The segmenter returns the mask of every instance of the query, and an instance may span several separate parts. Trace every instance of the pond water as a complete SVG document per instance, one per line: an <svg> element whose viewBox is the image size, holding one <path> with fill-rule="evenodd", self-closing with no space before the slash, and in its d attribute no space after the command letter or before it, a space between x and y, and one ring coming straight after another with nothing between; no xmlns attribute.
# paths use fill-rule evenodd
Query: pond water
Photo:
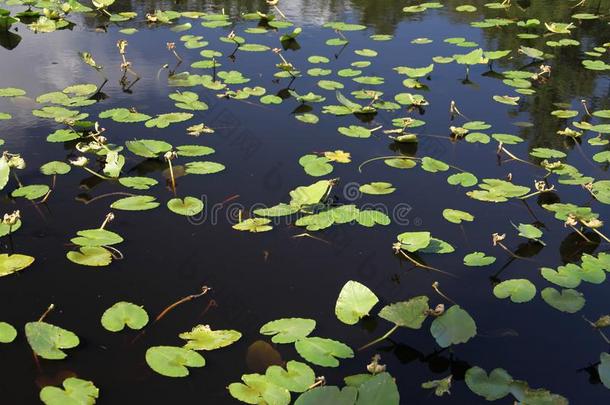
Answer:
<svg viewBox="0 0 610 405"><path fill-rule="evenodd" d="M562 395L574 404L610 403L610 391L601 383L596 364L609 345L583 318L594 320L609 312L607 282L582 282L577 288L587 302L576 314L552 308L540 295L546 287L563 288L542 277L540 269L581 263L583 253L597 255L608 250L608 243L591 229L584 229L588 242L541 205L562 202L590 208L603 220L608 216L608 184L600 183L597 199L580 184L608 180L607 145L610 89L608 55L610 1L586 1L582 5L569 1L515 1L504 8L487 8L484 1L469 1L477 10L458 13L461 1L444 1L444 7L406 13L402 8L419 3L394 0L283 0L277 5L294 27L245 32L263 23L239 17L256 11L275 12L263 1L115 1L107 12L138 12L134 19L111 23L102 11L66 15L73 25L50 33L35 33L21 21L0 36L0 88L23 88L26 96L0 98L0 110L12 118L0 121L3 151L21 154L28 166L16 172L22 185L50 184L51 178L38 170L43 163L88 156L90 170L103 173L92 152L78 152L75 141L47 143L46 136L67 125L31 114L44 106L35 97L74 85L107 81L91 106L75 107L107 130L102 134L115 146L138 139L162 140L173 145L206 145L216 152L206 157L179 156L173 160L177 197L191 196L206 204L202 212L188 218L165 208L173 195L167 161L140 157L125 148L121 177L146 176L159 182L148 190L129 189L113 179L101 179L76 166L58 178L45 203L10 196L19 185L13 175L2 191L2 214L20 210L22 227L2 239L2 253L18 253L36 257L32 266L0 279L1 319L19 330L15 342L0 345L3 375L0 381L1 404L37 404L40 389L73 376L92 381L100 390L98 404L237 403L226 387L248 373L264 373L267 366L302 359L291 344L274 344L258 331L263 324L276 319L296 317L316 319L313 335L342 341L355 350L354 358L340 359L340 367L310 366L331 385L344 386L343 377L363 372L376 352L398 386L401 404L445 403L471 404L487 402L465 384L465 373L470 367L503 368L515 378ZM337 177L328 199L334 206L349 204L385 212L392 223L367 227L352 222L309 231L295 223L298 216L272 218L273 229L267 232L241 232L231 227L258 209L290 201L289 192L297 187ZM430 333L430 319L419 329L400 328L389 338L360 352L356 349L386 333L393 325L377 316L383 305L426 294L431 306L459 304L476 321L477 335L466 342L442 349ZM177 335L199 324L240 331L243 337L228 347L203 352L207 366L191 369L187 378L170 378L157 374L146 364L145 353L151 346L185 344ZM78 230L98 228L109 211L116 216L105 228L121 235L125 241L115 247L125 256L106 267L81 266L67 259L65 253L79 249L70 242ZM36 321L50 304L56 305L44 320L78 334L81 343L61 361L34 358L23 330L25 322ZM336 298L347 280L355 280L371 289L381 301L356 325L342 324L335 315ZM531 189L503 202L480 201L465 194L478 186L448 185L447 177L462 170L482 179L503 179ZM143 331L108 332L99 324L102 313L119 300L144 306L152 321ZM403 253L444 273L415 266L391 247L401 232L427 232L451 244L456 251L447 254ZM318 87L320 79L340 82L342 94L363 106L375 103L351 94L362 89L382 92L376 114L324 114L324 106L338 104L335 90ZM98 118L99 113L114 108L132 108L149 116L177 111L195 114L191 119L162 128ZM274 77L281 58L270 51L247 52L222 39L232 32L251 43L283 48L278 38L296 27L303 30L280 54L301 73L296 79ZM172 86L184 71L203 76L233 69L251 80L216 91L204 86ZM578 169L574 175L551 173L546 180L557 189L523 199L546 174L538 147L563 152L559 160ZM338 150L351 153L351 163L331 163L333 172L314 178L298 162L303 155ZM156 10L229 14L230 25L214 28L202 26L203 19L183 16L168 23L147 23L146 14ZM529 279L538 290L530 302L516 303L494 296L496 284L511 279ZM433 173L420 168L396 169L378 159L358 168L366 160L380 156L430 157L452 166ZM512 51L494 62L467 65L437 59L480 49ZM161 204L158 208L137 212L109 207L127 193L151 195ZM426 122L406 131L418 134L418 143L396 143L387 137L395 119L406 117ZM501 146L495 138L453 136L449 128L474 121L489 123L469 133L514 134L522 143L506 136ZM168 96L178 90L195 92L208 107L205 111L180 110ZM434 69L407 88L395 66L424 67L434 62ZM276 104L259 102L260 94L242 100L217 94L260 85ZM209 175L185 174L186 163L207 160L221 163L226 169ZM127 39L126 57L140 80L123 83L118 40ZM450 396L438 397L421 383L453 376ZM519 70L540 74L520 86L508 85L502 72ZM178 305L154 324L154 317L182 297L199 292L203 284L213 288L206 295ZM389 182L397 190L383 195L360 193L359 186L373 182ZM489 266L464 266L464 255L477 251L497 258ZM544 244L520 236L511 223L540 227ZM447 207L473 214L474 222L451 223L441 215ZM202 50L218 50L215 69L194 68ZM398 93L422 94L428 105L409 107L402 97L391 109ZM338 33L322 25L335 21L364 25L366 29ZM289 91L323 95L325 102L300 104ZM363 138L346 136L337 130L355 125L374 131ZM190 136L186 128L203 122L215 133ZM83 62L78 52L89 52L103 69L98 72ZM27 7L11 0L0 6L16 14ZM556 133L568 127L584 133L578 140ZM491 243L493 233L507 234L502 243L512 254ZM562 28L544 24L572 22L568 34L552 33ZM344 46L328 46L327 40L344 36L349 40ZM294 118L307 113L320 118L314 125ZM357 77L381 77L384 83L358 83ZM510 105L493 100L493 96L520 97ZM206 44L184 41L183 35L201 35ZM601 60L601 70L587 69L585 60ZM314 54L328 58L328 63L314 64L307 59ZM499 19L484 28L470 25L485 19ZM570 38L578 44L552 47L554 42ZM174 41L181 64L166 47ZM571 18L575 13L591 13L596 19ZM373 34L393 36L384 42L371 39ZM538 59L524 53L543 50ZM461 114L450 114L452 100ZM550 73L541 73L540 65L552 67ZM358 61L371 61L370 66L358 67ZM510 395L497 402L512 404ZM580 121L599 126L592 130Z"/></svg>

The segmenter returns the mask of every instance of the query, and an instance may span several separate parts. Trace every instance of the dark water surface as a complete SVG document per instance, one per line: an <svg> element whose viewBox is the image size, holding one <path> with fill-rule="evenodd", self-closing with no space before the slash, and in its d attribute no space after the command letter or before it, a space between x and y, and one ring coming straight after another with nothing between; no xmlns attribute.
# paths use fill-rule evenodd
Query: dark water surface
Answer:
<svg viewBox="0 0 610 405"><path fill-rule="evenodd" d="M342 377L363 371L371 356L378 351L397 382L403 404L441 403L476 404L487 402L469 391L462 378L468 367L504 368L515 377L565 396L574 404L610 404L610 393L587 368L609 347L580 317L595 318L609 312L607 285L583 284L578 288L588 300L583 310L574 315L559 312L542 301L539 294L529 303L519 305L493 297L494 279L529 278L541 289L548 285L537 269L578 261L583 243L533 199L497 204L475 201L465 196L465 189L448 185L444 174L392 169L378 161L358 172L357 165L368 158L399 153L435 157L485 178L504 178L510 172L515 183L532 187L542 171L517 161L498 164L494 141L487 145L447 141L450 99L472 120L485 120L494 126L487 132L516 134L528 141L509 149L525 160L533 147L555 148L569 153L568 162L598 180L607 179L606 167L589 161L593 148L585 142L577 147L555 133L567 124L549 115L557 103L569 103L578 110L584 97L593 111L610 107L608 75L581 68L582 52L610 40L608 21L584 21L573 36L582 46L556 50L551 79L512 108L490 99L511 91L482 64L472 68L469 83L464 83L464 66L436 64L425 91L405 89L393 66L426 66L434 56L469 52L442 41L448 37L465 37L486 49L517 49L519 45L540 46L549 38L517 40L517 26L483 30L470 27L469 22L491 17L538 18L542 21L568 21L570 3L562 1L520 1L508 11L484 9L482 0L470 2L480 7L476 13L454 13L460 2L446 1L444 9L409 16L401 11L408 1L355 1L294 0L280 4L289 19L303 28L298 49L283 52L304 73L309 55L329 56L330 77L300 77L289 86L302 94L311 91L327 96L326 104L334 104L334 93L314 86L319 79L339 80L347 85L343 93L367 87L337 76L335 72L364 57L353 54L355 49L372 48L379 52L364 74L386 77L385 85L374 87L391 95L401 92L423 93L430 104L420 118L426 121L419 146L397 148L380 131L368 139L348 138L337 133L337 126L363 125L391 127L391 120L406 113L381 111L369 125L352 116L336 117L321 113L321 104L312 105L321 122L310 126L292 118L298 103L290 98L278 106L216 98L215 92L199 86L192 89L211 107L191 120L162 130L102 120L108 136L117 145L134 138L162 139L175 145L198 143L216 149L210 160L226 164L227 170L210 176L186 176L178 179L179 195L201 197L206 204L205 219L187 220L163 207L173 194L165 185L165 165L126 153L125 175L147 175L163 184L142 193L155 195L163 206L147 212L115 211L116 218L109 228L126 238L120 247L126 258L102 269L79 266L65 259L69 241L77 230L98 227L116 196L85 203L86 199L117 191L129 191L114 182L101 182L76 168L60 179L48 204L37 206L2 195L2 213L20 208L24 226L11 239L15 251L37 257L34 266L0 281L0 319L18 327L17 341L0 347L0 404L37 404L39 388L74 374L94 382L100 390L99 404L235 404L225 387L245 373L264 370L270 357L255 348L270 340L257 332L264 322L285 317L307 317L319 322L314 335L338 339L356 348L383 334L391 325L375 316L351 327L337 321L333 305L342 286L350 278L366 285L386 304L419 295L430 295L432 305L443 301L430 287L433 282L475 318L479 335L466 344L440 351L426 325L419 331L400 329L391 339L342 362L338 369L313 368L331 384L343 385ZM90 51L109 77L105 100L84 109L94 119L101 110L129 106L150 115L178 111L167 95L176 89L167 86L167 70L160 67L176 63L165 44L173 40L185 62L177 70L205 74L189 67L202 49L185 49L178 37L185 34L203 35L211 48L224 52L221 69L236 69L274 95L286 88L288 80L273 81L275 55L238 52L234 61L226 57L234 47L217 40L234 29L239 34L257 22L240 22L229 28L207 29L192 19L193 29L182 33L136 21L109 25L106 32L98 32L104 17L76 17L73 29L37 35L20 25L21 42L12 51L0 47L0 87L23 87L31 99L0 99L0 110L12 114L14 119L0 122L0 137L6 141L3 149L22 154L29 166L19 174L24 184L48 183L37 167L46 162L75 156L72 144L47 143L44 138L61 125L32 116L35 96L77 83L99 83L99 76L80 61L77 51ZM363 195L355 204L383 203L394 221L388 226L337 225L314 235L327 241L291 237L305 230L282 222L266 233L254 234L232 230L238 211L287 201L290 189L315 182L296 162L305 153L342 149L352 154L351 165L336 164L332 176L342 179L332 192L338 203L350 203L354 184L390 181L398 190L387 196ZM228 348L203 354L208 364L184 379L165 378L150 370L143 359L148 346L181 344L177 335L200 323L243 332L243 338ZM143 305L152 317L178 298L197 292L202 284L214 287L212 293L178 307L134 341L139 332L107 333L98 321L104 310L120 299ZM64 361L34 361L22 330L25 323L37 319L52 302L57 308L46 320L78 334L82 342ZM455 254L425 256L429 264L459 276L454 278L412 267L394 255L391 246L399 232L425 230L455 246ZM268 9L264 2L232 1L191 1L187 2L119 1L109 9L113 12L135 10L142 16L155 9L242 12ZM121 91L117 39L129 39L128 57L141 78L128 92ZM366 24L368 30L346 33L351 42L343 50L324 44L336 34L320 25L335 20ZM532 223L537 219L545 225L544 249L517 237L510 223ZM591 205L604 219L610 211L576 186L559 186L561 201ZM451 397L438 398L420 386L422 382L454 375ZM462 265L463 255L479 250L499 257L491 267L471 268ZM514 261L489 241L493 232L508 233L506 245L533 257ZM461 226L448 223L440 213L446 208L464 209L476 216L475 222ZM202 121L217 132L194 139L184 129ZM519 68L530 62L517 56L493 65L498 71ZM277 33L244 36L253 42L278 46ZM300 358L291 345L273 346L285 361ZM368 36L374 33L395 34L393 41L375 43ZM420 36L435 41L424 46L409 43ZM589 252L608 250L607 243L585 247ZM136 35L121 35L119 28L138 27ZM527 129L513 124L521 120L534 124ZM9 241L3 238L2 252L10 251Z"/></svg>

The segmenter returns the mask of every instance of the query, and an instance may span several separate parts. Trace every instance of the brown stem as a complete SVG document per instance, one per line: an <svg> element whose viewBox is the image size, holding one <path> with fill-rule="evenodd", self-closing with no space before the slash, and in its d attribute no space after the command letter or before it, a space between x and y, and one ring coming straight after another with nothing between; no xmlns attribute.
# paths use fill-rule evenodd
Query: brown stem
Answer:
<svg viewBox="0 0 610 405"><path fill-rule="evenodd" d="M193 294L186 296L166 307L155 319L153 323L156 323L172 310L179 305L204 295L212 288L207 286L202 286L201 292L197 294Z"/></svg>
<svg viewBox="0 0 610 405"><path fill-rule="evenodd" d="M38 322L42 322L51 311L55 308L54 304L50 304L48 308L45 311L40 317L38 320Z"/></svg>

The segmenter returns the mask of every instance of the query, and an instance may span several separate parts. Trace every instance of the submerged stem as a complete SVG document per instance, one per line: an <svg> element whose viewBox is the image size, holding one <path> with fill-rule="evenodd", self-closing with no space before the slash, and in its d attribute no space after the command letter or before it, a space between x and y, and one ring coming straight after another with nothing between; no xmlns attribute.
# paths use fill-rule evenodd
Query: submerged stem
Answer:
<svg viewBox="0 0 610 405"><path fill-rule="evenodd" d="M396 325L389 330L389 331L379 338L372 341L359 348L358 351L361 351L378 343L386 339L387 338L399 328L399 325Z"/></svg>
<svg viewBox="0 0 610 405"><path fill-rule="evenodd" d="M422 264L405 253L404 251L400 250L400 253L407 259L417 267L423 268L429 270L435 271L452 277L456 278L456 276L452 274L436 268Z"/></svg>

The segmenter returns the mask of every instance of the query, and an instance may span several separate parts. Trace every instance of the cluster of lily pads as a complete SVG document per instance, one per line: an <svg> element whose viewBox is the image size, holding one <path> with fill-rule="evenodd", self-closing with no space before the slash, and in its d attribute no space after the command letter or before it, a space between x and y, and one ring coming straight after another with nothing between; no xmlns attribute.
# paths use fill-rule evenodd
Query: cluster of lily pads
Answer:
<svg viewBox="0 0 610 405"><path fill-rule="evenodd" d="M181 33L179 45L169 41L166 47L182 65L181 46L188 52L198 51L201 58L190 63L191 71L170 71L166 83L176 90L168 94L178 111L146 113L129 106L106 109L92 119L86 108L101 102L100 92L107 82L103 67L90 52L80 52L82 62L100 74L103 84L77 84L35 97L34 117L50 120L58 128L46 137L47 142L69 144L72 157L66 161L51 161L39 167L51 184L24 184L17 174L27 166L20 154L5 150L0 158L0 191L11 186L10 196L44 205L58 188L58 177L78 169L118 187L108 208L117 211L144 211L159 208L156 196L138 193L159 185L157 178L123 176L127 159L152 159L166 166L167 187L173 195L165 205L177 215L192 216L203 212L203 201L193 196L179 196L174 165L183 160L184 175L214 174L225 170L223 163L193 159L213 154L216 150L200 144L173 145L163 140L135 139L113 144L111 131L104 129L104 120L159 129L205 116L208 105L196 90L214 92L218 99L259 103L269 108L294 101L294 119L312 126L320 122L320 114L358 119L337 129L338 134L355 140L376 137L398 146L417 143L426 135L421 113L433 107L423 94L444 64L463 65L467 84L474 68L486 67L502 80L507 94L494 95L491 99L512 109L542 89L552 78L554 53L582 43L570 37L583 21L608 17L588 12L574 12L567 22L504 18L502 13L514 6L510 0L483 5L500 16L470 23L481 30L517 26L519 40L550 39L538 48L521 44L517 49L486 49L463 36L443 39L456 50L413 66L397 66L387 74L399 75L405 90L390 95L379 89L386 79L368 71L379 51L365 47L353 51L361 59L333 72L326 56L309 55L306 66L299 67L283 52L296 46L303 29L286 19L277 0L272 0L268 11L240 15L246 26L241 33L227 14L157 10L145 16L149 26L166 25L176 34L191 30L195 21L207 30L233 27L218 40L232 47L232 53L210 48L207 36ZM602 230L604 222L590 206L558 202L559 187L575 187L594 202L610 205L610 181L591 177L567 162L567 153L550 147L536 147L520 158L510 148L525 141L516 135L497 132L481 117L468 118L454 100L447 100L452 120L443 137L445 141L482 145L481 153L496 154L501 161L526 165L534 170L535 181L527 186L507 178L484 178L433 156L396 155L372 157L358 166L358 172L377 161L397 170L423 169L425 175L443 175L450 186L460 187L471 200L494 204L538 198L541 206L586 243L610 242ZM398 387L376 356L365 373L346 377L344 387L330 386L305 362L291 360L284 367L270 366L264 374L247 374L227 388L237 400L253 404L286 405L295 397L295 403L399 404ZM290 201L254 210L232 227L237 231L262 232L273 230L272 218L295 216L294 225L313 233L340 224L356 223L366 227L391 224L387 213L335 202L330 196L339 179L323 179L290 191ZM361 348L370 348L400 328L420 329L429 317L431 337L443 348L466 343L477 335L476 323L472 316L435 287L442 299L453 304L430 307L427 295L383 306L377 316L393 325L386 334ZM70 17L81 12L107 16L109 23L129 23L139 16L134 12L110 12L114 0L93 0L89 6L73 0L10 0L5 3L17 12L0 9L0 31L19 23L40 34L71 27ZM556 269L541 267L537 281L552 283L539 294L549 306L566 313L575 314L585 306L585 296L575 289L583 282L601 285L610 271L610 254L582 254L579 264L569 263ZM149 347L144 358L154 371L168 377L187 377L190 367L204 367L205 359L197 352L225 347L240 339L242 333L232 330L213 330L204 324L178 335L186 344ZM317 324L314 319L286 318L264 324L259 331L276 344L292 344L303 360L317 367L335 367L356 354L349 345L329 338L310 336ZM560 104L547 118L562 124L556 136L578 149L584 139L594 150L590 164L610 164L610 152L601 148L608 145L610 109L592 110L584 99L576 110L571 103ZM467 370L465 381L470 390L490 401L512 394L520 403L568 403L565 398L515 379L502 369L494 369L489 375L478 366ZM124 241L122 235L106 229L116 214L108 213L100 227L76 231L67 259L82 266L107 266L124 255L116 246ZM395 253L421 269L453 275L423 262L421 255L455 253L452 244L425 231L399 233L394 242L388 241ZM26 323L24 332L34 353L43 359L65 359L63 350L78 346L78 335L44 321ZM369 313L380 300L369 288L351 280L340 291L334 312L342 323L354 325ZM287 91L271 95L263 84L237 70L223 70L223 58L235 59L241 52L267 54L274 79L288 81ZM82 403L94 403L99 393L93 382L69 377L62 388L44 387L39 394L43 402L53 405L80 399ZM148 325L148 313L135 304L120 301L105 312L100 320L106 330L120 332L125 326L138 330ZM309 177L325 177L333 172L335 164L351 164L351 153L341 150L303 153L297 163ZM490 291L498 298L521 304L533 300L538 290L533 280L522 278L499 281ZM582 68L602 74L610 69L606 61L610 43L586 44ZM336 35L325 42L341 52L350 44L349 32L366 30L364 25L330 21L323 26ZM0 254L0 276L6 276L31 266L36 259L28 254ZM126 55L127 39L117 42L122 61L122 89L133 86L139 77ZM544 247L544 235L539 223L512 224L520 238ZM401 185L377 181L360 185L358 192L379 197L401 191ZM493 265L497 259L480 247L463 257L464 266L481 267ZM476 217L459 206L443 210L441 214L450 224L474 223ZM6 213L0 225L0 236L9 236L21 227L21 213ZM610 354L602 352L597 370L604 385L610 389ZM490 244L518 260L523 258L507 246L506 233L493 233ZM440 396L450 392L452 375L423 384ZM444 8L440 2L426 2L404 7L408 16ZM315 89L298 90L289 87L303 77L318 78ZM0 342L12 342L17 332L10 324L0 323ZM202 122L190 124L186 132L194 137L215 131ZM27 96L22 88L0 88L0 98ZM497 71L493 64L505 66L511 59L527 63L521 69ZM276 32L272 44L249 42L253 36ZM388 125L369 125L379 114L395 114ZM590 324L603 335L610 322L603 316ZM477 6L465 4L454 9L461 13L476 13ZM393 35L370 35L371 42L395 40ZM432 42L430 38L415 38L410 42L419 46ZM137 28L121 28L121 35L135 35ZM0 112L0 120L12 120L11 114ZM361 86L347 94L348 85ZM137 77L129 83L127 72Z"/></svg>

